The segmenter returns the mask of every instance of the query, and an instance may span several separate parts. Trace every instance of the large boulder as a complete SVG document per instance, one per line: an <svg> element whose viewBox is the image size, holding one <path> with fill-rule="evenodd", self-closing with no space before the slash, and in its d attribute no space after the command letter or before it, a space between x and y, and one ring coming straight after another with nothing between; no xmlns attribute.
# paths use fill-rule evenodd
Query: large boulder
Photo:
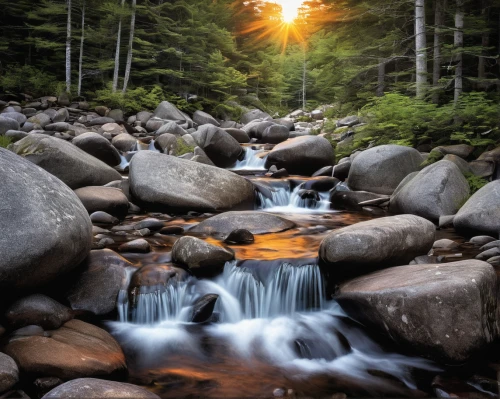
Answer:
<svg viewBox="0 0 500 399"><path fill-rule="evenodd" d="M253 207L254 199L254 188L250 182L234 173L211 166L149 151L141 151L133 157L130 166L130 187L132 195L144 206L161 210L169 209L213 211L230 209L237 206L242 207Z"/></svg>
<svg viewBox="0 0 500 399"><path fill-rule="evenodd" d="M4 135L7 131L12 130L18 130L20 129L20 125L18 121L14 119L2 116L0 116L0 135Z"/></svg>
<svg viewBox="0 0 500 399"><path fill-rule="evenodd" d="M405 177L412 172L418 171L423 159L419 152L412 148L395 145L382 145L364 151L354 158L351 167L349 171L348 182L350 188L357 191L360 190L382 194L391 195Z"/></svg>
<svg viewBox="0 0 500 399"><path fill-rule="evenodd" d="M457 230L467 233L473 233L477 232L486 233L498 237L500 230L500 179L487 184L475 193L458 212L454 219L454 225Z"/></svg>
<svg viewBox="0 0 500 399"><path fill-rule="evenodd" d="M89 214L99 211L102 211L112 215L120 219L124 219L128 212L129 206L129 201L123 192L119 188L96 186L90 186L88 187L83 187L75 190L75 193L87 210Z"/></svg>
<svg viewBox="0 0 500 399"><path fill-rule="evenodd" d="M205 112L198 110L194 112L192 120L197 124L200 125L210 124L219 127L220 123L213 117L209 114Z"/></svg>
<svg viewBox="0 0 500 399"><path fill-rule="evenodd" d="M67 292L67 298L70 305L73 310L87 312L96 315L106 315L116 309L118 293L122 289L126 289L127 273L126 268L131 268L133 265L114 251L107 249L101 250L93 250L80 266L76 280Z"/></svg>
<svg viewBox="0 0 500 399"><path fill-rule="evenodd" d="M60 274L69 271L80 263L87 255L90 250L92 241L92 225L87 212L74 192L57 178L30 162L0 147L0 232L0 292L5 293L6 290L39 286L52 280Z"/></svg>
<svg viewBox="0 0 500 399"><path fill-rule="evenodd" d="M438 221L440 216L455 214L463 203L468 197L470 191L468 183L458 167L453 163L446 160L442 160L425 168L406 184L391 198L390 205L390 212L398 214L412 214L420 216L433 221Z"/></svg>
<svg viewBox="0 0 500 399"><path fill-rule="evenodd" d="M165 123L157 129L155 133L155 136L159 136L163 134L168 133L178 136L183 136L187 134L187 131L180 126L176 123L172 121L168 121L168 122L161 121L161 123Z"/></svg>
<svg viewBox="0 0 500 399"><path fill-rule="evenodd" d="M289 130L286 126L280 125L273 125L266 128L262 134L261 142L265 143L276 144L286 141L289 137Z"/></svg>
<svg viewBox="0 0 500 399"><path fill-rule="evenodd" d="M30 325L36 325L48 330L56 329L60 327L65 323L74 317L70 309L51 298L41 294L34 294L18 300L11 305L7 310L5 314L6 326L13 329L21 328Z"/></svg>
<svg viewBox="0 0 500 399"><path fill-rule="evenodd" d="M17 365L13 359L4 353L0 353L0 394L5 392L12 388L19 380L19 370Z"/></svg>
<svg viewBox="0 0 500 399"><path fill-rule="evenodd" d="M46 394L42 399L79 399L83 398L90 399L161 399L155 394L148 391L144 388L127 383L90 378L79 378L67 382L57 387Z"/></svg>
<svg viewBox="0 0 500 399"><path fill-rule="evenodd" d="M110 166L114 167L121 163L121 159L120 154L116 148L104 137L97 133L91 132L87 132L76 137L71 141L74 145Z"/></svg>
<svg viewBox="0 0 500 399"><path fill-rule="evenodd" d="M273 118L268 114L267 113L257 109L255 109L247 112L241 116L240 120L243 125L245 125L252 121L257 119L270 120Z"/></svg>
<svg viewBox="0 0 500 399"><path fill-rule="evenodd" d="M336 299L349 314L370 328L374 328L385 335L390 337L397 343L406 347L423 356L444 362L460 363L464 362L484 348L498 336L497 313L497 278L493 267L487 263L473 260L452 263L403 266L383 270L352 280L341 285Z"/></svg>
<svg viewBox="0 0 500 399"><path fill-rule="evenodd" d="M287 230L295 227L295 223L274 214L251 211L234 212L226 212L212 217L202 222L190 230L191 232L214 235L220 235L225 236L238 229L244 229L249 231L253 234L260 234L275 233Z"/></svg>
<svg viewBox="0 0 500 399"><path fill-rule="evenodd" d="M127 133L123 133L116 135L112 140L112 145L118 150L124 152L128 152L134 150L137 144L137 139L131 135Z"/></svg>
<svg viewBox="0 0 500 399"><path fill-rule="evenodd" d="M215 165L223 168L233 166L243 152L241 147L237 140L221 128L209 124L201 126L196 132L191 134L191 135L198 145L207 155Z"/></svg>
<svg viewBox="0 0 500 399"><path fill-rule="evenodd" d="M330 143L325 138L316 136L301 136L277 145L274 148L269 154L266 161L266 168L274 165L279 169L284 168L289 172L294 174L311 175L319 169L326 166L333 166L335 159L334 151Z"/></svg>
<svg viewBox="0 0 500 399"><path fill-rule="evenodd" d="M123 377L126 372L125 357L119 345L109 333L93 325L74 319L64 324L61 328L42 335L37 334L11 337L4 347L4 352L13 358L18 365L21 372L34 377L56 377L64 380L85 377Z"/></svg>
<svg viewBox="0 0 500 399"><path fill-rule="evenodd" d="M244 130L235 128L225 128L227 129L223 129L240 143L248 143L250 142L250 138L246 132Z"/></svg>
<svg viewBox="0 0 500 399"><path fill-rule="evenodd" d="M166 120L174 121L180 124L183 124L187 122L193 122L174 105L167 101L162 101L158 106L154 112L153 117Z"/></svg>
<svg viewBox="0 0 500 399"><path fill-rule="evenodd" d="M319 249L320 261L329 277L333 280L340 280L361 275L383 267L407 264L417 256L426 255L432 247L435 240L435 225L429 221L415 215L401 215L381 218L359 223L333 231L322 242Z"/></svg>
<svg viewBox="0 0 500 399"><path fill-rule="evenodd" d="M211 244L197 238L189 236L184 236L177 240L172 248L172 260L177 263L185 265L192 269L197 269L202 268L223 270L222 269L225 263L234 259L235 255L231 249Z"/></svg>
<svg viewBox="0 0 500 399"><path fill-rule="evenodd" d="M74 189L81 187L103 185L116 180L121 180L121 175L115 170L98 159L85 152L74 145L63 140L41 134L30 134L30 135L13 144L11 148L12 151L44 169L61 180L71 188Z"/></svg>

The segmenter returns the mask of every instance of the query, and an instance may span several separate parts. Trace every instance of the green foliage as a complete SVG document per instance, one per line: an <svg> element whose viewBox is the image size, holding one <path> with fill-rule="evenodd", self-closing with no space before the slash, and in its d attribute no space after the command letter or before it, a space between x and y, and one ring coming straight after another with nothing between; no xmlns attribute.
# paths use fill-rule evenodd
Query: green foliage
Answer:
<svg viewBox="0 0 500 399"><path fill-rule="evenodd" d="M6 136L0 135L0 148L6 148L13 142L11 138Z"/></svg>
<svg viewBox="0 0 500 399"><path fill-rule="evenodd" d="M194 147L189 145L180 137L178 138L177 139L177 144L176 149L177 147L176 154L177 156L181 156L188 153L192 153L194 151Z"/></svg>
<svg viewBox="0 0 500 399"><path fill-rule="evenodd" d="M18 66L17 64L9 67L0 75L0 86L3 92L10 92L15 93L24 92L36 97L47 95L56 95L60 85L55 76L49 73L28 65Z"/></svg>
<svg viewBox="0 0 500 399"><path fill-rule="evenodd" d="M297 118L297 122L312 122L315 120L309 116L300 116Z"/></svg>
<svg viewBox="0 0 500 399"><path fill-rule="evenodd" d="M470 189L470 194L471 196L476 193L476 192L487 184L489 183L486 179L476 176L470 173L466 173L465 176L469 185Z"/></svg>
<svg viewBox="0 0 500 399"><path fill-rule="evenodd" d="M443 158L444 156L444 154L440 151L436 149L433 149L430 153L427 159L421 164L421 168L423 168L437 162Z"/></svg>
<svg viewBox="0 0 500 399"><path fill-rule="evenodd" d="M109 107L122 109L126 113L136 113L142 110L153 110L163 99L163 92L161 88L157 86L155 86L149 91L143 87L140 87L135 89L129 90L124 94L120 91L112 93L111 86L105 89L96 91L95 101L96 103L105 104Z"/></svg>

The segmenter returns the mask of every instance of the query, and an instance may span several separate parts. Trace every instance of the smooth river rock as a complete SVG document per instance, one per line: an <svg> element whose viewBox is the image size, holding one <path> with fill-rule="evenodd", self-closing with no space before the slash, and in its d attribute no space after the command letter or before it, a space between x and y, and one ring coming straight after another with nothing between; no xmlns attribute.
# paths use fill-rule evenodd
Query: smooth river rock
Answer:
<svg viewBox="0 0 500 399"><path fill-rule="evenodd" d="M412 172L418 171L419 167L424 160L418 151L412 148L395 145L383 145L369 149L358 154L354 159L350 168L348 178L348 184L351 189L357 191L366 191L381 194L391 195L405 177Z"/></svg>
<svg viewBox="0 0 500 399"><path fill-rule="evenodd" d="M253 234L264 234L281 232L296 227L294 223L280 216L268 213L252 211L244 211L238 212L235 211L231 212L226 212L212 217L202 222L190 230L190 232L200 233L214 235L227 235L237 229L245 229L249 231Z"/></svg>
<svg viewBox="0 0 500 399"><path fill-rule="evenodd" d="M19 370L17 365L15 361L9 356L3 353L0 353L0 394L4 393L13 387L19 380Z"/></svg>
<svg viewBox="0 0 500 399"><path fill-rule="evenodd" d="M454 227L458 230L467 233L479 232L489 234L498 237L500 232L500 179L487 184L475 193L458 212L454 219Z"/></svg>
<svg viewBox="0 0 500 399"><path fill-rule="evenodd" d="M497 278L493 267L487 263L474 260L468 260L452 263L403 266L382 270L347 282L341 285L336 299L349 314L370 328L374 328L399 344L423 356L447 363L462 363L488 346L498 336L497 313Z"/></svg>
<svg viewBox="0 0 500 399"><path fill-rule="evenodd" d="M89 214L99 211L105 212L119 219L124 219L128 212L129 206L129 202L122 190L111 187L91 186L89 187L83 187L75 190L75 193L87 210Z"/></svg>
<svg viewBox="0 0 500 399"><path fill-rule="evenodd" d="M399 190L391 199L389 209L392 213L409 214L417 215L433 221L438 221L440 216L455 214L463 203L469 196L469 186L467 181L457 166L453 163L446 160L442 160L431 165L425 168Z"/></svg>
<svg viewBox="0 0 500 399"><path fill-rule="evenodd" d="M90 378L81 378L69 381L57 387L46 394L42 399L81 399L83 398L90 399L160 399L160 397L153 393L148 391L144 388L127 383Z"/></svg>
<svg viewBox="0 0 500 399"><path fill-rule="evenodd" d="M254 208L254 187L249 181L233 173L219 168L166 155L147 151L141 151L132 158L129 177L131 193L143 207L161 210L174 210L172 209L206 211L225 210L235 207Z"/></svg>
<svg viewBox="0 0 500 399"><path fill-rule="evenodd" d="M121 175L115 170L98 159L82 150L74 145L63 140L41 134L31 134L12 145L12 151L44 169L60 179L72 189L88 186L100 186L116 180L121 180Z"/></svg>
<svg viewBox="0 0 500 399"><path fill-rule="evenodd" d="M72 144L105 163L106 164L113 167L119 165L121 161L120 153L118 151L109 141L98 133L91 132L87 132L76 137L72 140Z"/></svg>
<svg viewBox="0 0 500 399"><path fill-rule="evenodd" d="M15 360L19 367L20 371L34 377L57 377L64 380L85 377L105 377L116 378L123 377L126 372L125 357L119 345L109 333L93 325L75 319L66 323L60 328L42 336L38 335L12 336L5 346L3 351Z"/></svg>
<svg viewBox="0 0 500 399"><path fill-rule="evenodd" d="M325 271L330 279L337 281L350 277L355 277L382 268L399 265L407 264L417 256L426 255L432 247L435 240L435 225L424 218L412 215L401 215L381 218L359 223L333 231L322 241L319 250L320 261Z"/></svg>
<svg viewBox="0 0 500 399"><path fill-rule="evenodd" d="M334 165L335 157L334 151L329 141L322 137L314 136L303 136L288 140L275 146L273 150L268 155L266 162L266 168L274 165L279 169L284 168L291 174L307 175L310 176L322 167Z"/></svg>
<svg viewBox="0 0 500 399"><path fill-rule="evenodd" d="M67 272L75 267L87 256L92 244L92 225L87 212L74 192L57 178L34 164L0 147L0 232L0 294L9 290L36 287L49 282L61 274Z"/></svg>
<svg viewBox="0 0 500 399"><path fill-rule="evenodd" d="M206 154L215 165L222 168L226 168L234 165L243 152L239 142L223 129L209 124L200 126L198 130L191 135L197 144Z"/></svg>

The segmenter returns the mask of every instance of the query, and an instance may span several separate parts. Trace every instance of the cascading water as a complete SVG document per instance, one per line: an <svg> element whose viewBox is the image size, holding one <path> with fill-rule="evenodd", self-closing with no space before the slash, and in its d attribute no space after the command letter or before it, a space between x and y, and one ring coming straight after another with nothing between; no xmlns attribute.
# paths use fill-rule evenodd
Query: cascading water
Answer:
<svg viewBox="0 0 500 399"><path fill-rule="evenodd" d="M265 165L266 161L265 157L260 157L256 155L264 151L262 150L255 150L248 147L243 150L245 150L245 157L241 161L237 161L234 167L230 168L233 170L266 170Z"/></svg>
<svg viewBox="0 0 500 399"><path fill-rule="evenodd" d="M330 211L329 192L318 192L319 199L317 198L303 198L301 195L302 185L299 185L292 190L288 184L287 186L283 187L282 186L270 189L272 198L265 197L261 192L257 192L259 205L258 208L274 212L288 212L295 213L316 211L317 212L326 212Z"/></svg>
<svg viewBox="0 0 500 399"><path fill-rule="evenodd" d="M129 166L130 162L132 158L137 152L146 150L156 152L160 152L155 146L155 140L150 140L149 144L145 144L139 141L137 141L134 147L129 151L120 155L121 159L121 164L115 167L118 171L126 171Z"/></svg>
<svg viewBox="0 0 500 399"><path fill-rule="evenodd" d="M412 368L435 369L433 365L422 359L388 353L383 350L346 316L336 303L325 299L322 277L318 265L296 266L286 263L263 272L258 262L255 270L245 267L238 267L234 261L226 264L223 274L214 280L199 280L192 278L163 289L137 295L135 306L123 303L120 313L121 321L108 323L110 330L122 345L129 359L134 359L133 369L146 369L150 375L162 376L170 366L178 372L183 363L186 368L204 370L208 361L212 375L220 367L220 378L230 378L232 364L236 361L239 367L248 367L248 373L257 372L256 366L279 368L285 373L290 383L321 375L343 387L355 386L358 392L373 392L378 389L401 394L403 383L407 388L414 389L411 373ZM209 293L219 295L214 311L218 316L218 322L199 325L188 322L191 307L197 299ZM212 396L218 396L216 389Z"/></svg>

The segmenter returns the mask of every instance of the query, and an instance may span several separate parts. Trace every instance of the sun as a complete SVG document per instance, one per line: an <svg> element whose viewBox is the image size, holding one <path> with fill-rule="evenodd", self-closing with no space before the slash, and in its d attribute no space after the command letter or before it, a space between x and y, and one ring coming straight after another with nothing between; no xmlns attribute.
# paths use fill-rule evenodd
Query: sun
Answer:
<svg viewBox="0 0 500 399"><path fill-rule="evenodd" d="M288 24L292 24L297 19L300 7L302 6L303 0L276 0L275 2L282 6L282 21Z"/></svg>

